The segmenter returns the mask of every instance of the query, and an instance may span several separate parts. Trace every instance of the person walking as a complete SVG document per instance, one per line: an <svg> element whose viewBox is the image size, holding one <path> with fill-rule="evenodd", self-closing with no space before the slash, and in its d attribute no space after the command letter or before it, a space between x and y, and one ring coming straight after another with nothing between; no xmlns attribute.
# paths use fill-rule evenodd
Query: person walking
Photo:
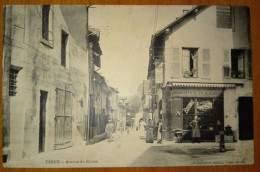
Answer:
<svg viewBox="0 0 260 172"><path fill-rule="evenodd" d="M201 135L200 130L202 126L200 124L200 119L196 114L194 117L194 120L191 121L189 125L191 126L192 130L192 137L193 143L198 142L196 143L200 143L200 139Z"/></svg>
<svg viewBox="0 0 260 172"><path fill-rule="evenodd" d="M107 121L109 122L106 126L105 131L107 135L109 143L110 142L112 141L112 136L114 128L114 125L111 120Z"/></svg>

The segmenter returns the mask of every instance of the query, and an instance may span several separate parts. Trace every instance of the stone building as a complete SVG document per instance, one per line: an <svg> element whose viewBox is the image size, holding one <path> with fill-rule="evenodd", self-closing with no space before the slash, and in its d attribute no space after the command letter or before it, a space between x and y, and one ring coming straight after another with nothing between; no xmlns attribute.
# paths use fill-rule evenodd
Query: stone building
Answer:
<svg viewBox="0 0 260 172"><path fill-rule="evenodd" d="M71 34L60 8L58 5L9 5L4 7L4 29L3 52L3 71L2 76L3 80L2 84L3 120L3 142L4 162L11 159L19 159L55 149L60 149L70 147L85 139L86 117L89 112L89 64L88 55L85 49L78 45Z"/></svg>
<svg viewBox="0 0 260 172"><path fill-rule="evenodd" d="M119 113L119 104L118 106L119 95L118 97L119 92L117 88L112 88L114 87L109 86L110 93L109 100L110 107L109 112L109 119L113 121L115 128L115 132L117 128L118 128L120 120Z"/></svg>
<svg viewBox="0 0 260 172"><path fill-rule="evenodd" d="M253 102L251 58L251 53L249 8L245 7L215 6L194 6L192 9L183 11L183 15L179 17L174 21L152 35L150 50L150 56L148 74L148 79L152 82L151 88L154 118L161 118L163 122L163 138L167 140L173 140L176 129L182 130L186 140L191 140L189 124L195 115L199 115L202 123L201 134L201 139L205 141L214 141L215 137L218 133L218 124L222 128L227 126L231 126L234 134L233 140L253 139Z"/></svg>

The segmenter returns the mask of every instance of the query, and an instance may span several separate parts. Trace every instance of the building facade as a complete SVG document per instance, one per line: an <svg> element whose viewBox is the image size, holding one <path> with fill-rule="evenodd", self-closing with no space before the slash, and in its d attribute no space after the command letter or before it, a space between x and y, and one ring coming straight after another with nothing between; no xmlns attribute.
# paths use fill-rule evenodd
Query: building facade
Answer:
<svg viewBox="0 0 260 172"><path fill-rule="evenodd" d="M109 113L109 119L112 120L112 121L115 127L114 130L115 132L117 128L119 128L120 121L119 112L119 106L118 104L119 96L118 94L119 92L117 88L112 88L114 87L109 86L110 93L109 102L110 106Z"/></svg>
<svg viewBox="0 0 260 172"><path fill-rule="evenodd" d="M251 57L251 52L249 14L249 9L245 7L213 6L195 6L190 10L184 11L183 15L178 18L164 28L152 35L150 50L150 57L148 73L148 79L154 83L151 87L153 106L152 105L154 119L162 119L163 123L163 138L166 140L173 140L175 131L181 129L185 135L183 139L190 140L191 135L189 123L193 120L194 115L198 115L201 119L202 126L201 131L201 139L205 141L214 141L219 131L219 127L223 128L227 126L231 126L234 134L234 140L253 139L253 103Z"/></svg>
<svg viewBox="0 0 260 172"><path fill-rule="evenodd" d="M12 159L18 159L34 155L42 152L70 147L85 139L84 138L85 119L88 113L89 75L89 70L88 55L86 51L77 45L70 32L66 22L58 5L11 5L4 8L5 15L4 18L3 64L2 102L3 112L3 143L4 161Z"/></svg>

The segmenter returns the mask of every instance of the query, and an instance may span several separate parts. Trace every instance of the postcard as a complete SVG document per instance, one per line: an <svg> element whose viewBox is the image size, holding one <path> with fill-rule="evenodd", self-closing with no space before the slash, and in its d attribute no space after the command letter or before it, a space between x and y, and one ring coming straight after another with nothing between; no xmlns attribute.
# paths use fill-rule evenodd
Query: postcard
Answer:
<svg viewBox="0 0 260 172"><path fill-rule="evenodd" d="M254 164L252 64L249 7L239 6L164 5L8 5L4 6L4 13L2 75L2 101L3 167L23 168L104 167L205 166Z"/></svg>

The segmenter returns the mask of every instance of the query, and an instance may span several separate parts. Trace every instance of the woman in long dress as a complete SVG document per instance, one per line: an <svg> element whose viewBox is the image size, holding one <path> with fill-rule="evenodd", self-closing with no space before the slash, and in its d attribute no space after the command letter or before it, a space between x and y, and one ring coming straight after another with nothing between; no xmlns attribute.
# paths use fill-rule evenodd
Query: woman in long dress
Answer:
<svg viewBox="0 0 260 172"><path fill-rule="evenodd" d="M140 134L140 138L145 138L145 132L146 134L145 129L146 125L145 121L141 120L139 124L140 131L139 129Z"/></svg>

